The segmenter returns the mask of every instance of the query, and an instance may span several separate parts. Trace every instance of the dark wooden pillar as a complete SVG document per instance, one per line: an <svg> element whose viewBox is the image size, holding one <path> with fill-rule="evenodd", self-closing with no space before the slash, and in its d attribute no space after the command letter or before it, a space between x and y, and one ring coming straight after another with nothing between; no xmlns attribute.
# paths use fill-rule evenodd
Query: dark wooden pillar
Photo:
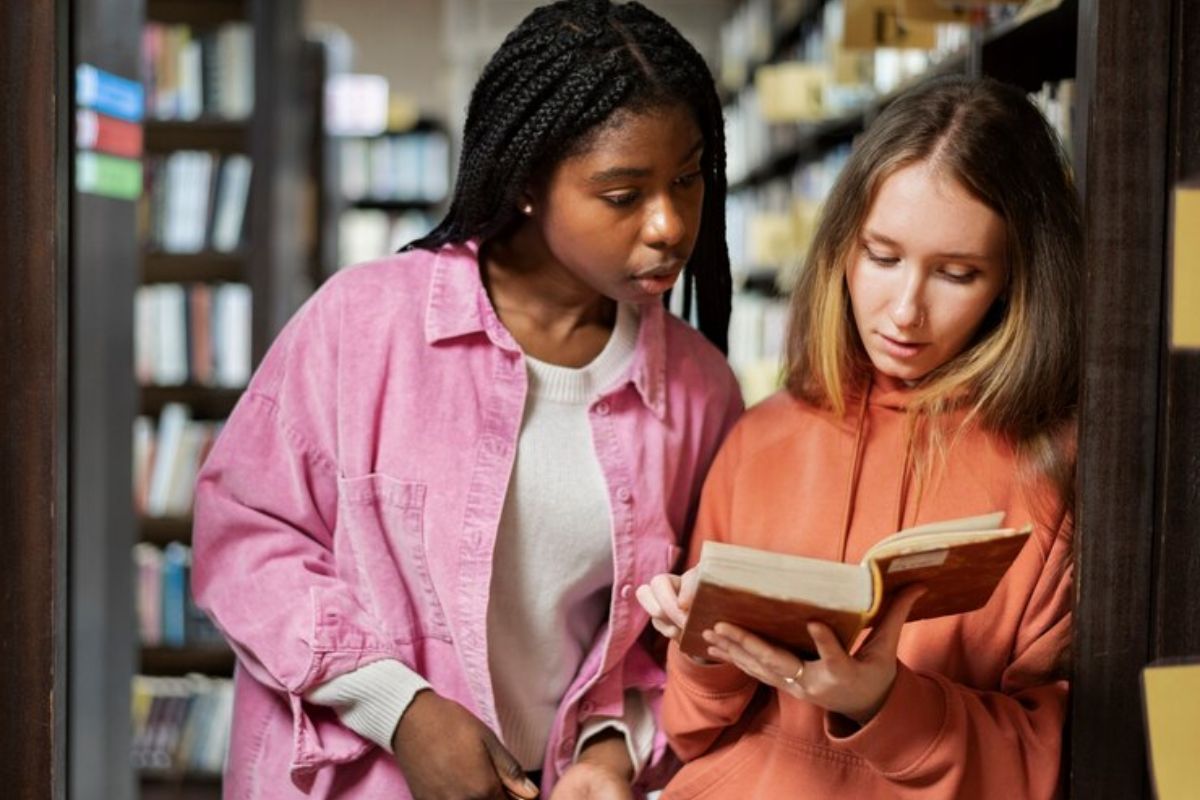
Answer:
<svg viewBox="0 0 1200 800"><path fill-rule="evenodd" d="M0 795L23 799L63 798L65 769L65 601L67 501L66 471L67 399L66 365L67 235L67 92L67 1L0 2L0 184L0 250L4 260L0 312L0 614Z"/></svg>

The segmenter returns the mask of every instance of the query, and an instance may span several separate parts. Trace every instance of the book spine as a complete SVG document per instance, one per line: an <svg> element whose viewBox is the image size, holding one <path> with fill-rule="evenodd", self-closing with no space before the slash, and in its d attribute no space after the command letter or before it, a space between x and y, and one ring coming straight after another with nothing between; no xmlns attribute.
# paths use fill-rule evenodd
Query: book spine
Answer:
<svg viewBox="0 0 1200 800"><path fill-rule="evenodd" d="M90 151L78 152L76 158L76 187L77 191L126 200L135 200L142 194L142 167L139 160L122 158Z"/></svg>
<svg viewBox="0 0 1200 800"><path fill-rule="evenodd" d="M122 120L88 109L79 109L76 113L76 146L84 150L93 150L116 156L131 158L138 158L142 155L143 145L143 131L139 124Z"/></svg>
<svg viewBox="0 0 1200 800"><path fill-rule="evenodd" d="M76 70L76 102L79 107L88 108L129 122L140 122L144 112L144 90L140 83L106 72L88 64L80 64Z"/></svg>

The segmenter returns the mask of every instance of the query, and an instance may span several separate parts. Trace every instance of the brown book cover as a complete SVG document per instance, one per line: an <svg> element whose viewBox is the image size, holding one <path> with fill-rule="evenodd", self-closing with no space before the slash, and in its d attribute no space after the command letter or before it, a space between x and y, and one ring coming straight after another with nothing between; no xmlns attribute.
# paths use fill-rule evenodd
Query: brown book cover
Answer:
<svg viewBox="0 0 1200 800"><path fill-rule="evenodd" d="M921 526L891 535L870 548L860 564L845 564L707 541L701 553L699 583L681 641L681 650L691 656L706 657L707 646L701 634L721 620L735 624L807 657L817 656L805 624L814 620L829 624L847 648L886 606L890 598L905 586L921 583L927 590L913 608L909 621L967 612L984 605L1033 530L1031 525L1020 529L999 528L1004 514L999 513Z"/></svg>

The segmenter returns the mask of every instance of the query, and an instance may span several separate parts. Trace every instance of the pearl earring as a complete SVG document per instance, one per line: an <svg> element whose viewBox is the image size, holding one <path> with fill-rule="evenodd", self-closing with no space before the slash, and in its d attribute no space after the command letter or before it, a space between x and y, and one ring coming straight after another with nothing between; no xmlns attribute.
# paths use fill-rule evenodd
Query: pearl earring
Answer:
<svg viewBox="0 0 1200 800"><path fill-rule="evenodd" d="M521 207L521 211L527 216L532 214L533 208L532 204L526 203Z"/></svg>

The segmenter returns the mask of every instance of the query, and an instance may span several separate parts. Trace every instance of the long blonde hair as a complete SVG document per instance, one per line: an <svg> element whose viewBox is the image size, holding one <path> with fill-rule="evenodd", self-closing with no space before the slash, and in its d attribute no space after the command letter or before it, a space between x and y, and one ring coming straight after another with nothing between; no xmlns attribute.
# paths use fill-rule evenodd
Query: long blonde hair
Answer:
<svg viewBox="0 0 1200 800"><path fill-rule="evenodd" d="M1029 475L1049 478L1069 503L1074 473L1073 431L1079 384L1080 293L1082 236L1078 201L1066 159L1056 135L1039 112L1020 91L990 79L951 77L921 84L890 103L860 139L829 196L791 303L787 355L787 387L795 396L843 414L847 395L870 380L871 364L856 329L845 280L847 264L856 254L862 227L881 184L897 170L924 161L955 181L1002 217L1007 228L1008 285L965 350L921 380L908 403L910 430L922 432L916 447L918 462L928 465L930 452L943 450L941 422L951 410L967 409L966 419L1010 442Z"/></svg>

